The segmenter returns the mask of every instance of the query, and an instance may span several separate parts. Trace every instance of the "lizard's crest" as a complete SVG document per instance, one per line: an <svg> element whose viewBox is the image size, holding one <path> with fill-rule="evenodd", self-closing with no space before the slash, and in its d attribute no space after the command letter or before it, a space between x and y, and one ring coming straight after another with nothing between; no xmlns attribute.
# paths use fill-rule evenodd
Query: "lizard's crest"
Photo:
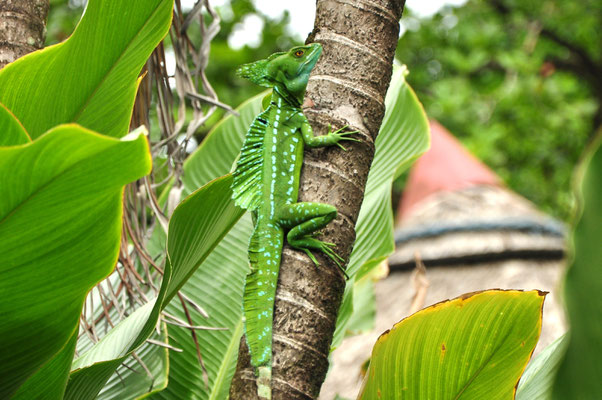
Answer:
<svg viewBox="0 0 602 400"><path fill-rule="evenodd" d="M250 81L258 85L266 87L272 87L274 86L270 79L268 74L267 67L270 61L275 58L286 53L274 53L266 59L259 60L251 63L241 65L236 71L237 75Z"/></svg>
<svg viewBox="0 0 602 400"><path fill-rule="evenodd" d="M255 118L248 131L238 160L233 175L234 179L232 187L233 193L232 197L235 201L235 204L240 207L251 211L256 209L261 205L263 158L263 140L267 126L268 112L264 111Z"/></svg>
<svg viewBox="0 0 602 400"><path fill-rule="evenodd" d="M266 59L261 60L240 66L237 71L238 75L256 84L266 87L274 87L280 92L288 93L301 102L308 82L310 73L320 56L322 51L322 47L319 43L314 43L309 45L295 47L286 52L282 52L273 54Z"/></svg>

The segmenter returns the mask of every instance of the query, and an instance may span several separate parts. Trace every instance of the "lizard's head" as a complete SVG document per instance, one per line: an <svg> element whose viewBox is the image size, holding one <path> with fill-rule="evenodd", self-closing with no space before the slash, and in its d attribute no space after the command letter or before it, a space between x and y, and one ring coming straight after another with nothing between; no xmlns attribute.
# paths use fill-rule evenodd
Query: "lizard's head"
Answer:
<svg viewBox="0 0 602 400"><path fill-rule="evenodd" d="M322 47L319 43L314 43L309 45L295 47L287 52L276 53L264 60L260 60L250 64L242 65L237 71L240 76L250 80L259 85L269 87L276 87L289 93L298 98L303 96L307 85L310 73L320 56L322 51Z"/></svg>

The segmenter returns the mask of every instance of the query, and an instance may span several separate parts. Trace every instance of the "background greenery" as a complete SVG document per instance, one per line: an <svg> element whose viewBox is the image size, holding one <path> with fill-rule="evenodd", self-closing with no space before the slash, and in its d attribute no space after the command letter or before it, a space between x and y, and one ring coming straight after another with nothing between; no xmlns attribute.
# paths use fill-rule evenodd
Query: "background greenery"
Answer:
<svg viewBox="0 0 602 400"><path fill-rule="evenodd" d="M408 81L424 104L429 117L439 120L477 156L493 169L511 188L532 201L545 211L564 220L568 219L573 201L569 187L572 169L596 128L602 121L601 101L602 97L602 3L595 0L572 2L557 0L471 0L460 7L445 7L432 17L416 16L410 7L405 10L402 24L405 31L400 40L396 57L409 68ZM286 28L290 19L287 13L275 19L261 13L251 0L233 0L226 6L217 9L222 18L221 30L213 41L207 74L222 101L233 106L260 92L260 88L236 77L234 73L236 66L286 48L305 39ZM47 43L51 44L66 38L80 16L83 0L51 0L52 5ZM248 46L235 50L228 46L228 39L248 14L256 14L265 24L256 48ZM398 197L404 180L401 176L396 186ZM206 128L201 128L199 135L206 135ZM215 122L222 115L214 115Z"/></svg>
<svg viewBox="0 0 602 400"><path fill-rule="evenodd" d="M565 220L571 211L570 179L573 167L600 120L600 89L595 90L593 78L582 72L587 59L600 60L602 6L600 2L590 1L574 2L542 0L473 0L458 8L446 8L431 19L417 19L409 9L402 22L407 30L400 42L397 55L408 66L411 73L408 80L425 106L429 116L438 120L459 138L475 154L491 167L510 187L534 202L542 209ZM576 52L582 52L585 58L581 59Z"/></svg>

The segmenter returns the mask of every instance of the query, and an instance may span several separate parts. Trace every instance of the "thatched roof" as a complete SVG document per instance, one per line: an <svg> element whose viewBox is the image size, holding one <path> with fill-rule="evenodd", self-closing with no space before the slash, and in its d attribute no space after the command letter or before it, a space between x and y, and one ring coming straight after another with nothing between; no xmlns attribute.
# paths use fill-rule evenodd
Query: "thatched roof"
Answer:
<svg viewBox="0 0 602 400"><path fill-rule="evenodd" d="M505 259L562 259L565 247L564 228L559 222L540 213L525 199L503 188L481 185L451 192L442 192L431 196L416 206L411 214L405 218L395 233L396 251L389 259L392 268L413 268L416 254L424 261L427 266L476 263Z"/></svg>

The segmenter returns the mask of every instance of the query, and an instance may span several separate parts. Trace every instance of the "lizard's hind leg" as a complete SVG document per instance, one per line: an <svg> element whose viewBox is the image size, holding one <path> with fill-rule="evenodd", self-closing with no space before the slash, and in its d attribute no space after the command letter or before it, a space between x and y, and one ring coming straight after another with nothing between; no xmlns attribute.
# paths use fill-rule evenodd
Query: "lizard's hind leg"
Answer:
<svg viewBox="0 0 602 400"><path fill-rule="evenodd" d="M322 252L337 264L343 273L347 276L341 264L345 260L333 251L335 244L319 240L315 237L316 233L337 217L337 208L328 204L308 202L297 203L285 205L279 215L279 220L280 224L283 228L290 229L287 235L287 242L294 248L303 250L318 267L320 264L310 250L317 250Z"/></svg>

